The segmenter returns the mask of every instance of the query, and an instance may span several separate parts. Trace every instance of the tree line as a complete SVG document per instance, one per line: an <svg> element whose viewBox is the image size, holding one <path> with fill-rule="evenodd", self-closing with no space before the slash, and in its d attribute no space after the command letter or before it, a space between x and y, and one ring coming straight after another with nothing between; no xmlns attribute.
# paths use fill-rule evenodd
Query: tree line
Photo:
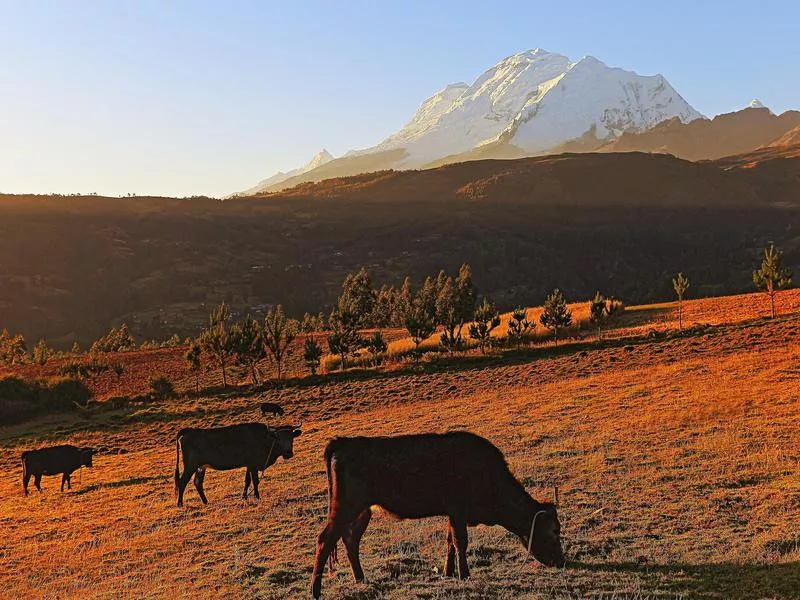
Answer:
<svg viewBox="0 0 800 600"><path fill-rule="evenodd" d="M220 369L223 385L227 385L230 368L236 366L245 370L254 384L264 380L259 365L269 358L280 381L293 340L301 333L307 334L302 351L305 364L313 375L319 370L326 345L329 352L338 358L343 370L356 355L365 351L372 365L380 365L389 347L381 330L388 328L405 328L413 344L412 356L417 361L422 353L421 345L438 331L437 350L451 353L466 349L470 341L482 354L499 340L491 335L500 324L500 314L491 297L479 296L469 265L465 264L453 275L443 271L428 277L417 288L407 276L400 286L384 285L376 289L366 268L347 275L342 285L342 290L330 313L307 314L300 320L289 318L281 305L270 308L262 321L248 316L238 322L231 322L231 308L224 302L211 312L207 326L197 338L181 340L177 334L165 341L150 341L138 345L126 324L111 330L92 344L89 351L92 360L84 364L73 361L62 366L65 375L93 378L112 369L119 379L125 367L100 361L100 354L155 348L187 346L185 360L199 387L199 376L204 369ZM573 323L573 316L563 292L557 288L545 299L538 323L529 319L526 308L518 307L510 313L505 343L518 347L534 336L539 325L552 332L554 339ZM3 330L0 334L0 365L13 366L32 361L43 366L52 357L78 356L82 353L76 342L69 354L49 348L44 339L38 342L30 356L23 336ZM753 271L753 284L769 297L771 316L776 315L775 300L777 293L791 285L792 271L783 264L783 253L773 245L765 249L760 267ZM601 337L603 322L624 307L619 300L605 297L598 292L589 304L589 320ZM672 281L678 304L679 328L683 327L683 301L690 284L688 277L680 272Z"/></svg>

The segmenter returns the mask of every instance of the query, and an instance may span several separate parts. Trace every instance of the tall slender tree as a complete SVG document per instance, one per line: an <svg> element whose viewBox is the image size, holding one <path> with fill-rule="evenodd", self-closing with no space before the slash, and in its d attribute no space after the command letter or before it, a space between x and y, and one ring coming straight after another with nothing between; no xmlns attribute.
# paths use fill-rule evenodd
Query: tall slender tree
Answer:
<svg viewBox="0 0 800 600"><path fill-rule="evenodd" d="M772 244L764 252L764 256L760 268L753 272L753 280L756 287L761 290L769 297L771 309L771 315L773 319L776 315L775 298L779 290L789 287L792 281L792 271L783 265L783 252Z"/></svg>
<svg viewBox="0 0 800 600"><path fill-rule="evenodd" d="M249 371L252 383L257 385L260 381L258 363L267 356L262 329L258 321L248 315L244 320L233 325L230 330L231 340L237 364L244 367Z"/></svg>
<svg viewBox="0 0 800 600"><path fill-rule="evenodd" d="M233 343L228 326L231 314L228 304L223 301L209 316L209 327L199 335L198 341L204 353L209 356L210 361L221 369L223 386L227 388L227 369L235 354Z"/></svg>
<svg viewBox="0 0 800 600"><path fill-rule="evenodd" d="M274 360L276 364L276 374L279 381L282 379L282 367L284 358L288 354L290 345L295 338L298 330L298 326L297 322L286 317L282 306L278 305L275 309L271 309L267 314L265 318L263 330L263 336L264 344Z"/></svg>
<svg viewBox="0 0 800 600"><path fill-rule="evenodd" d="M184 355L184 360L186 361L189 371L194 374L196 392L199 392L199 377L202 366L202 349L200 343L196 341L192 342Z"/></svg>
<svg viewBox="0 0 800 600"><path fill-rule="evenodd" d="M679 329L682 330L682 303L686 292L690 285L689 279L681 272L672 280L673 288L678 299L679 317Z"/></svg>

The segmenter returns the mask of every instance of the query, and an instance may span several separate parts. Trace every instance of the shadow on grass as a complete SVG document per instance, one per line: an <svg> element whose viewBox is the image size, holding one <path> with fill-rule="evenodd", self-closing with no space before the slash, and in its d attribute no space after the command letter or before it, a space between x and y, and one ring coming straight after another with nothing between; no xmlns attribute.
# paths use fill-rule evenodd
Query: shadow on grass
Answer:
<svg viewBox="0 0 800 600"><path fill-rule="evenodd" d="M659 589L689 598L728 599L777 598L784 599L796 599L800 597L800 562L768 564L740 563L677 564L645 566L637 563L590 563L574 562L569 564L569 568L597 572L633 572L645 575L654 575Z"/></svg>
<svg viewBox="0 0 800 600"><path fill-rule="evenodd" d="M150 482L170 480L170 475L156 475L158 476L137 477L111 482L103 482L89 485L73 491L73 494L80 495L99 490L100 489L110 489L130 486L142 484Z"/></svg>

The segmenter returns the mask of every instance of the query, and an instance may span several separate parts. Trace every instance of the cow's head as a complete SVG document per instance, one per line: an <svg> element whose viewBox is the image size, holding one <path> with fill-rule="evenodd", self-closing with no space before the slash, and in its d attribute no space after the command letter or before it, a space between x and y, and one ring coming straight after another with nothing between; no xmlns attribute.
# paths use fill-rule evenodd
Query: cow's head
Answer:
<svg viewBox="0 0 800 600"><path fill-rule="evenodd" d="M95 449L89 448L81 448L80 452L81 460L81 465L88 467L92 467L92 458L96 451Z"/></svg>
<svg viewBox="0 0 800 600"><path fill-rule="evenodd" d="M566 562L562 548L560 535L561 529L555 505L550 503L544 503L534 512L530 527L530 538L523 539L531 555L538 561L547 566L563 567Z"/></svg>
<svg viewBox="0 0 800 600"><path fill-rule="evenodd" d="M281 456L285 459L289 459L293 457L293 444L294 438L298 437L302 433L299 426L282 426L272 429L272 433L276 436L275 447L272 453L277 456Z"/></svg>

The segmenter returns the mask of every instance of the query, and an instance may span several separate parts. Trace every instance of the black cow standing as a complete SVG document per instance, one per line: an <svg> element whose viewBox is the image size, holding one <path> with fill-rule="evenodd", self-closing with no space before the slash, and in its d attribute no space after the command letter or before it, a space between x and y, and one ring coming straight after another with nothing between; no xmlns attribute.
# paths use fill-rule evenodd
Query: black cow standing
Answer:
<svg viewBox="0 0 800 600"><path fill-rule="evenodd" d="M30 478L34 476L34 484L38 491L41 492L41 478L44 474L49 476L62 474L61 490L63 493L65 482L70 490L72 473L83 466L92 467L92 458L96 451L90 448L79 448L72 445L62 445L58 446L22 452L23 482L24 493L27 497Z"/></svg>
<svg viewBox="0 0 800 600"><path fill-rule="evenodd" d="M260 405L260 408L262 416L265 416L269 414L276 416L282 416L284 413L284 409L280 405L275 403L265 402Z"/></svg>
<svg viewBox="0 0 800 600"><path fill-rule="evenodd" d="M293 456L293 439L301 434L301 430L294 426L271 427L261 423L245 423L231 426L205 429L193 428L183 429L178 433L176 443L176 464L174 478L178 506L182 506L184 491L190 479L194 476L194 483L204 505L208 503L203 487L206 467L218 470L228 470L236 468L247 468L243 496L246 500L251 480L253 485L255 498L260 499L258 470L263 471L282 457L286 460ZM179 472L181 453L183 454L183 473Z"/></svg>

